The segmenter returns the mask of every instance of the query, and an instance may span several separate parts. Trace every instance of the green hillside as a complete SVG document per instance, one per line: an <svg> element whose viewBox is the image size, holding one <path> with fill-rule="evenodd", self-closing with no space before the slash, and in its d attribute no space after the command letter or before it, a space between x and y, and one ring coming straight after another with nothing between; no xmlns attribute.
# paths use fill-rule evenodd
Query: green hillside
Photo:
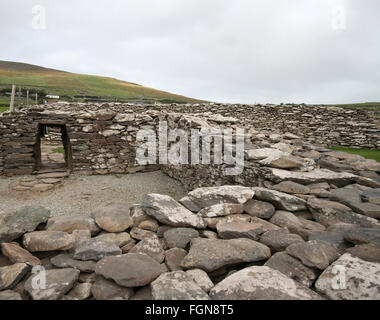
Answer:
<svg viewBox="0 0 380 320"><path fill-rule="evenodd" d="M47 94L60 95L62 100L73 101L121 101L152 102L157 101L166 103L177 102L202 102L198 100L158 90L132 83L108 77L104 77L78 74L51 69L23 63L3 61L0 60L0 106L9 105L10 98L9 94L12 84L20 85L23 90L22 99L25 100L25 91L28 90L33 93L37 91L41 98Z"/></svg>

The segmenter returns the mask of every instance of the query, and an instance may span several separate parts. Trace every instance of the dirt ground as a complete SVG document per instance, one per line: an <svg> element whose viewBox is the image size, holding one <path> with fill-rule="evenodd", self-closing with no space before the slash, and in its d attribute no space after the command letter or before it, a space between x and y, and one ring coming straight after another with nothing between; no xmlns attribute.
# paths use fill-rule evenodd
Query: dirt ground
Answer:
<svg viewBox="0 0 380 320"><path fill-rule="evenodd" d="M9 186L21 177L4 177L0 177L0 212L13 208L26 205L40 205L52 209L52 216L65 215L90 215L92 210L107 202L119 202L124 204L128 207L141 202L142 195L148 193L160 193L169 195L177 200L184 196L187 192L181 183L165 175L159 171L154 172L142 173L123 175L91 176L85 176L72 174L64 182L62 186L58 186L53 190L41 193L30 191L21 192L12 190Z"/></svg>

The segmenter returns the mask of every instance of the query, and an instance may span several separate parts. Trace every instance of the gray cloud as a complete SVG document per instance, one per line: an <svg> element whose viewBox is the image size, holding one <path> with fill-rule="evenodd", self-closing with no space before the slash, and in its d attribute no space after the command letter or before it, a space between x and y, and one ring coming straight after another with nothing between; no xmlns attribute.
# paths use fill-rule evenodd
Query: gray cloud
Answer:
<svg viewBox="0 0 380 320"><path fill-rule="evenodd" d="M223 102L261 103L270 102L339 103L380 101L380 45L378 38L380 31L380 2L376 0L215 0L121 0L107 1L41 0L37 2L30 0L2 0L0 4L0 59L19 61L75 72L109 76L192 97ZM32 30L32 7L37 4L46 7L47 30ZM347 28L343 30L333 30L332 25L333 6L344 6L347 13Z"/></svg>

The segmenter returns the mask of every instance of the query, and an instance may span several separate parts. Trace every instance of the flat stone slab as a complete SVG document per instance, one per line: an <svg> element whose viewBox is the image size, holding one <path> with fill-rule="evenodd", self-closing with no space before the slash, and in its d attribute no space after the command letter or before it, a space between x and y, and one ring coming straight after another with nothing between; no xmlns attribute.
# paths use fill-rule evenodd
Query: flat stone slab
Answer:
<svg viewBox="0 0 380 320"><path fill-rule="evenodd" d="M112 243L91 239L83 242L76 247L73 258L79 260L86 261L91 260L98 261L106 256L119 255L121 254L121 249L116 245Z"/></svg>
<svg viewBox="0 0 380 320"><path fill-rule="evenodd" d="M49 219L46 226L46 230L51 231L61 231L66 232L71 234L75 230L89 230L92 235L94 235L100 232L100 228L96 225L95 221L91 218L79 215L75 215L71 216L63 216L53 217Z"/></svg>
<svg viewBox="0 0 380 320"><path fill-rule="evenodd" d="M0 291L2 290L11 289L22 279L27 272L29 272L30 268L27 264L23 263L18 263L8 266L0 267Z"/></svg>
<svg viewBox="0 0 380 320"><path fill-rule="evenodd" d="M76 242L76 238L72 235L65 232L57 231L36 231L34 232L28 233L23 236L23 245L28 251L33 252L40 252L62 250L69 250L74 246Z"/></svg>
<svg viewBox="0 0 380 320"><path fill-rule="evenodd" d="M226 266L230 266L248 262L254 262L268 259L271 255L270 250L268 247L258 242L248 239L233 239L229 240L196 238L191 241L191 245L189 253L183 260L182 265L185 269L199 268L207 272L211 272Z"/></svg>
<svg viewBox="0 0 380 320"><path fill-rule="evenodd" d="M13 243L2 243L1 246L1 250L3 255L9 258L10 261L14 263L25 263L34 266L41 264L41 260L34 256L29 252L17 244Z"/></svg>
<svg viewBox="0 0 380 320"><path fill-rule="evenodd" d="M123 204L115 203L107 203L99 208L92 212L91 216L95 220L97 225L104 230L108 232L113 232L115 233L122 232L129 228L133 225L133 221L128 207Z"/></svg>
<svg viewBox="0 0 380 320"><path fill-rule="evenodd" d="M90 273L95 271L95 268L96 262L92 261L82 261L73 259L73 254L68 253L64 253L50 259L50 261L55 267L62 268L75 268L81 271L82 272L88 272Z"/></svg>
<svg viewBox="0 0 380 320"><path fill-rule="evenodd" d="M133 289L131 288L121 287L111 280L107 280L101 277L99 277L94 283L91 288L92 294L96 300L112 300L120 298L124 300L129 300L133 294Z"/></svg>
<svg viewBox="0 0 380 320"><path fill-rule="evenodd" d="M65 172L50 172L52 173L47 173L39 174L35 177L38 179L54 179L68 177L69 175L69 173Z"/></svg>
<svg viewBox="0 0 380 320"><path fill-rule="evenodd" d="M380 300L380 280L379 263L369 262L353 256L349 253L346 253L337 260L323 272L316 282L315 286L318 291L326 295L331 299L338 300Z"/></svg>
<svg viewBox="0 0 380 320"><path fill-rule="evenodd" d="M146 254L134 253L130 253L122 255L105 257L97 263L95 270L98 275L101 275L108 279L112 279L118 284L125 287L138 287L147 285L158 277L162 273L166 271L158 262Z"/></svg>
<svg viewBox="0 0 380 320"><path fill-rule="evenodd" d="M322 299L318 294L288 277L279 271L266 266L253 266L241 270L232 274L212 288L209 295L214 300L318 300Z"/></svg>
<svg viewBox="0 0 380 320"><path fill-rule="evenodd" d="M246 238L254 240L258 240L260 235L263 231L263 226L257 222L257 224L246 222L229 222L225 223L220 223L216 226L219 237L223 239Z"/></svg>

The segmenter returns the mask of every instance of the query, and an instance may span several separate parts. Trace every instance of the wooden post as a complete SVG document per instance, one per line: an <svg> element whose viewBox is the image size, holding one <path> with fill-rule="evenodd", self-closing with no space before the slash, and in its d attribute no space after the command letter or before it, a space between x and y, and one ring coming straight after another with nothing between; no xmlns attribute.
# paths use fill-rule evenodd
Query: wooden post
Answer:
<svg viewBox="0 0 380 320"><path fill-rule="evenodd" d="M11 97L10 108L10 112L14 112L14 102L15 92L16 86L14 85L12 85L12 92Z"/></svg>
<svg viewBox="0 0 380 320"><path fill-rule="evenodd" d="M38 102L38 94L36 91L35 98L35 103L37 106Z"/></svg>
<svg viewBox="0 0 380 320"><path fill-rule="evenodd" d="M29 90L27 90L27 106L29 106Z"/></svg>
<svg viewBox="0 0 380 320"><path fill-rule="evenodd" d="M21 88L19 85L18 96L18 105L20 108L21 102Z"/></svg>

